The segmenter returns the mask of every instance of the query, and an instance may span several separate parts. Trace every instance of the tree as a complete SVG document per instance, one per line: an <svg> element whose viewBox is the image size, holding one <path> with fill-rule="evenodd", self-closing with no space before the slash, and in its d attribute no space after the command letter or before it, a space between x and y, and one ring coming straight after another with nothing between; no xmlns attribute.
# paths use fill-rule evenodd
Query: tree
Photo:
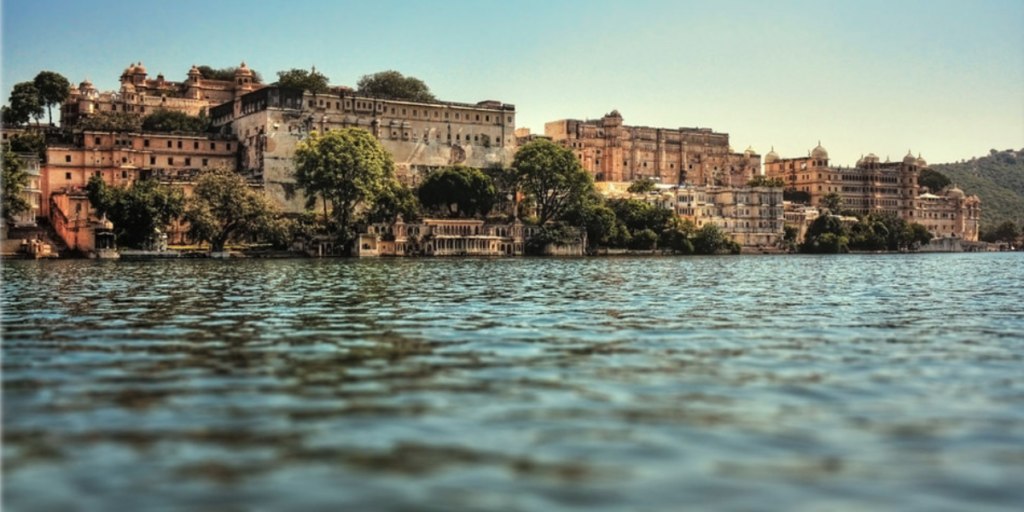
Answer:
<svg viewBox="0 0 1024 512"><path fill-rule="evenodd" d="M582 201L570 208L563 216L563 220L571 225L578 227L586 231L588 247L592 249L602 245L606 246L611 245L612 239L616 233L617 220L615 212L605 204L598 197L588 201Z"/></svg>
<svg viewBox="0 0 1024 512"><path fill-rule="evenodd" d="M413 101L435 101L436 99L424 82L412 76L406 77L397 71L389 70L363 76L358 82L357 86L359 93Z"/></svg>
<svg viewBox="0 0 1024 512"><path fill-rule="evenodd" d="M781 188L785 186L785 181L781 178L771 178L759 175L753 178L747 183L747 187L760 187Z"/></svg>
<svg viewBox="0 0 1024 512"><path fill-rule="evenodd" d="M9 137L10 150L15 153L30 153L38 155L41 160L45 159L46 144L45 135L38 131L26 131L21 133L13 134Z"/></svg>
<svg viewBox="0 0 1024 512"><path fill-rule="evenodd" d="M426 208L450 217L470 217L485 216L491 211L496 199L496 190L492 179L478 169L457 165L430 174L419 187L418 194L421 204Z"/></svg>
<svg viewBox="0 0 1024 512"><path fill-rule="evenodd" d="M23 189L29 184L29 176L21 159L5 145L2 155L2 190L1 188L3 216L9 223L13 223L15 218L22 213L29 210L31 206L22 194Z"/></svg>
<svg viewBox="0 0 1024 512"><path fill-rule="evenodd" d="M277 84L279 87L305 90L315 94L328 92L329 88L329 77L315 71L315 67L312 71L294 68L287 71L280 71L277 73L279 78Z"/></svg>
<svg viewBox="0 0 1024 512"><path fill-rule="evenodd" d="M1014 243L1021 235L1021 229L1012 221L1006 220L993 228L987 227L983 229L980 238L984 241L992 243L999 242L1003 242Z"/></svg>
<svg viewBox="0 0 1024 512"><path fill-rule="evenodd" d="M696 253L701 254L715 254L724 250L731 248L730 240L724 231L719 228L716 224L710 222L705 224L694 234L692 242Z"/></svg>
<svg viewBox="0 0 1024 512"><path fill-rule="evenodd" d="M371 209L367 211L366 219L368 223L390 222L395 221L400 214L405 222L417 222L421 217L421 206L416 195L410 189L394 179L391 179L384 188Z"/></svg>
<svg viewBox="0 0 1024 512"><path fill-rule="evenodd" d="M89 181L86 188L89 199L92 205L101 215L105 214L113 224L119 244L135 248L141 247L158 229L162 229L184 213L185 200L183 191L179 188L164 185L154 180L137 181L130 187L110 187L98 176L93 176Z"/></svg>
<svg viewBox="0 0 1024 512"><path fill-rule="evenodd" d="M135 114L123 112L114 112L104 111L86 117L78 121L74 127L76 130L87 131L137 132L142 130L143 118Z"/></svg>
<svg viewBox="0 0 1024 512"><path fill-rule="evenodd" d="M842 196L836 192L831 192L822 197L819 204L831 214L840 214L843 202Z"/></svg>
<svg viewBox="0 0 1024 512"><path fill-rule="evenodd" d="M519 148L512 165L515 170L519 187L528 198L536 204L538 219L540 224L557 219L570 206L585 199L593 189L593 179L582 167L578 159L570 149L558 145L546 139L538 139Z"/></svg>
<svg viewBox="0 0 1024 512"><path fill-rule="evenodd" d="M196 68L200 73L203 79L225 81L232 82L239 67L213 68L207 65L201 65ZM252 73L252 82L257 84L262 83L262 75L257 71L249 69Z"/></svg>
<svg viewBox="0 0 1024 512"><path fill-rule="evenodd" d="M923 245L927 245L933 238L933 236L925 226L917 223L910 223L908 226L909 231L908 244L909 249L916 250Z"/></svg>
<svg viewBox="0 0 1024 512"><path fill-rule="evenodd" d="M811 197L809 193L804 191L797 190L794 188L789 189L784 189L783 193L783 197L784 201L789 201L797 203L808 204L810 203Z"/></svg>
<svg viewBox="0 0 1024 512"><path fill-rule="evenodd" d="M831 215L821 215L811 223L806 232L804 242L800 248L802 252L813 253L843 253L849 251L849 241L847 229L839 218Z"/></svg>
<svg viewBox="0 0 1024 512"><path fill-rule="evenodd" d="M925 167L920 173L918 180L918 184L927 187L931 192L936 192L950 185L951 181L947 176L937 171Z"/></svg>
<svg viewBox="0 0 1024 512"><path fill-rule="evenodd" d="M222 252L228 240L233 237L254 236L265 236L274 230L277 208L260 192L252 188L240 175L224 170L218 170L203 175L196 183L185 212L185 219L189 224L189 235L196 241L209 241L212 252Z"/></svg>
<svg viewBox="0 0 1024 512"><path fill-rule="evenodd" d="M163 109L159 109L143 118L141 128L146 131L173 133L204 133L210 130L211 120L206 115L202 113L198 116L192 116L180 111L172 111Z"/></svg>
<svg viewBox="0 0 1024 512"><path fill-rule="evenodd" d="M9 119L6 121L14 125L21 125L26 123L33 119L40 120L44 112L44 108L40 100L39 92L33 82L21 82L14 85L9 98L10 106L6 114Z"/></svg>
<svg viewBox="0 0 1024 512"><path fill-rule="evenodd" d="M70 92L70 82L63 76L55 72L49 71L42 71L34 78L33 82L38 92L40 104L46 107L48 115L49 124L53 125L52 116L52 105L58 105L66 100Z"/></svg>
<svg viewBox="0 0 1024 512"><path fill-rule="evenodd" d="M318 197L322 200L325 220L328 216L329 205L333 206L334 214L338 222L338 229L346 240L354 234L349 232L355 207L361 203L368 208L372 207L394 176L393 162L390 155L368 131L358 128L347 128L339 130L332 130L322 135L314 131L306 140L299 143L295 149L296 183L307 195L306 208L314 208Z"/></svg>
<svg viewBox="0 0 1024 512"><path fill-rule="evenodd" d="M646 178L640 178L631 183L627 190L630 194L645 194L657 190L657 186L654 180Z"/></svg>

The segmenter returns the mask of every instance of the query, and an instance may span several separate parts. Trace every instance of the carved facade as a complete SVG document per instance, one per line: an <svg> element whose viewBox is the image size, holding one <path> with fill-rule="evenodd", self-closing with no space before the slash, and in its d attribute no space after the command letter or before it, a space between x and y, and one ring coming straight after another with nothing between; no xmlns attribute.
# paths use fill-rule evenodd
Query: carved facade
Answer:
<svg viewBox="0 0 1024 512"><path fill-rule="evenodd" d="M335 88L330 92L316 95L295 90L270 87L249 94L213 109L211 115L214 125L237 136L241 145L239 170L264 184L267 195L287 212L295 213L305 210L305 198L295 186L293 157L296 145L312 131L322 132L349 127L363 128L372 133L393 157L397 178L408 186L417 186L428 172L451 165L460 164L483 169L510 166L515 150L515 106L494 101L467 104L446 102L417 102L367 96L345 88Z"/></svg>
<svg viewBox="0 0 1024 512"><path fill-rule="evenodd" d="M598 120L562 120L546 123L545 135L554 141L575 151L584 169L593 175L596 181L631 181L646 178L670 185L744 186L760 170L760 157L752 148L742 153L733 153L729 145L729 134L713 132L710 128L656 128L624 125L622 116L615 110Z"/></svg>

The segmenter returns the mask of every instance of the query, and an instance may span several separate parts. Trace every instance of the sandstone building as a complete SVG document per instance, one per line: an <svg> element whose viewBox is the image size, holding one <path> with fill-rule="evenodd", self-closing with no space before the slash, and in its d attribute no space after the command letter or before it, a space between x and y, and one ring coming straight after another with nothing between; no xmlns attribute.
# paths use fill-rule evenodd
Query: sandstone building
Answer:
<svg viewBox="0 0 1024 512"><path fill-rule="evenodd" d="M743 187L760 169L760 157L752 148L742 153L733 153L729 145L729 134L713 132L710 128L656 128L624 125L622 116L615 110L598 120L562 120L546 123L545 135L554 141L573 150L580 159L584 169L591 173L597 181L632 181L642 178L649 178L664 184Z"/></svg>
<svg viewBox="0 0 1024 512"><path fill-rule="evenodd" d="M598 189L604 196L638 199L673 211L682 218L691 220L699 228L707 224L715 224L742 246L750 248L768 248L776 246L784 235L784 215L782 190L778 188L760 187L662 186L658 191L647 194L631 194L627 192L629 182L598 182Z"/></svg>
<svg viewBox="0 0 1024 512"><path fill-rule="evenodd" d="M210 110L214 125L238 138L241 146L239 170L264 185L267 195L287 212L304 211L304 195L295 187L293 158L296 145L313 130L321 132L350 127L358 127L370 131L393 157L398 179L409 186L416 186L427 172L454 164L461 164L477 168L506 167L512 162L516 146L514 106L496 101L485 101L474 104L435 101L419 102L369 96L339 86L326 93L318 94L268 86Z"/></svg>
<svg viewBox="0 0 1024 512"><path fill-rule="evenodd" d="M765 176L784 179L787 189L808 193L811 206L820 207L822 198L835 191L843 198L843 207L863 216L875 212L897 215L907 221L923 224L935 237L958 237L970 241L977 241L980 212L980 200L975 196L968 197L957 188L935 194L922 194L918 180L921 170L927 168L927 162L919 156L915 157L910 151L900 162L882 161L873 153L861 158L853 168L830 166L828 152L819 144L806 157L782 158L773 150L764 157Z"/></svg>
<svg viewBox="0 0 1024 512"><path fill-rule="evenodd" d="M61 118L63 126L73 126L82 118L101 112L127 112L145 116L157 110L179 111L194 116L207 112L211 107L225 103L265 86L254 82L254 73L242 62L232 81L204 79L198 68L193 65L184 82L167 81L161 73L154 79L148 78L147 70L140 62L125 69L120 78L121 87L118 92L99 92L87 78L71 90L69 97L61 106Z"/></svg>

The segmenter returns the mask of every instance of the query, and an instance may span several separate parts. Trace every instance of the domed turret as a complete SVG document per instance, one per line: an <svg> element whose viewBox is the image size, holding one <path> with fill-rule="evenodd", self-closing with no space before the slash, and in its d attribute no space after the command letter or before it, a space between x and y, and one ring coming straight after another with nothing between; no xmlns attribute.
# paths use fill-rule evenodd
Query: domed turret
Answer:
<svg viewBox="0 0 1024 512"><path fill-rule="evenodd" d="M908 154L904 157L903 162L904 164L909 165L917 165L917 159L912 153L909 149Z"/></svg>
<svg viewBox="0 0 1024 512"><path fill-rule="evenodd" d="M965 194L962 189L959 188L954 184L952 188L947 191L947 196L961 199L965 197Z"/></svg>
<svg viewBox="0 0 1024 512"><path fill-rule="evenodd" d="M140 60L137 65L136 65L134 69L133 74L145 74L147 73L146 69L142 64Z"/></svg>
<svg viewBox="0 0 1024 512"><path fill-rule="evenodd" d="M816 159L827 159L829 158L827 150L822 146L819 139L818 146L813 149L811 153L811 158Z"/></svg>
<svg viewBox="0 0 1024 512"><path fill-rule="evenodd" d="M757 154L757 152L751 147L753 146L748 146L748 147L744 152L745 157L750 157Z"/></svg>
<svg viewBox="0 0 1024 512"><path fill-rule="evenodd" d="M926 160L921 157L920 152L916 161L916 165L923 168L928 166Z"/></svg>
<svg viewBox="0 0 1024 512"><path fill-rule="evenodd" d="M878 163L880 158L873 153L869 153L863 160L864 163Z"/></svg>
<svg viewBox="0 0 1024 512"><path fill-rule="evenodd" d="M86 78L80 83L79 88L79 90L83 92L89 91L94 89L93 84L88 78Z"/></svg>
<svg viewBox="0 0 1024 512"><path fill-rule="evenodd" d="M781 158L775 151L773 145L771 151L765 156L764 161L765 164L772 163L777 161Z"/></svg>
<svg viewBox="0 0 1024 512"><path fill-rule="evenodd" d="M194 64L188 72L188 76L201 76L201 72L200 72L195 64Z"/></svg>
<svg viewBox="0 0 1024 512"><path fill-rule="evenodd" d="M620 118L622 117L618 110L616 109L610 113L609 112L608 117Z"/></svg>
<svg viewBox="0 0 1024 512"><path fill-rule="evenodd" d="M247 76L252 76L252 71L247 67L245 62L243 61L238 69L236 70L235 75L236 77Z"/></svg>

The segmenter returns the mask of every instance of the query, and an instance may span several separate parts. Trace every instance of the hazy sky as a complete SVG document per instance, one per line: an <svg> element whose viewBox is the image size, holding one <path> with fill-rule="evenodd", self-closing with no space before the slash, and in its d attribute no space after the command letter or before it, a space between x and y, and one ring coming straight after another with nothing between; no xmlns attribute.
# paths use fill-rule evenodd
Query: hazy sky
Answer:
<svg viewBox="0 0 1024 512"><path fill-rule="evenodd" d="M803 156L820 139L837 165L850 165L868 151L897 160L911 148L931 162L946 162L986 154L990 148L1024 148L1024 0L689 1L618 0L544 1L281 1L177 0L168 2L4 0L2 14L2 94L5 103L11 87L45 69L60 72L76 84L87 76L102 90L116 89L118 76L130 62L141 60L152 76L161 71L168 80L184 80L191 64L228 67L244 61L271 82L279 70L314 65L337 85L353 85L364 74L391 68L423 79L440 99L465 102L493 99L517 105L517 125L542 133L544 122L566 118L596 118L618 108L627 124L661 127L702 126L729 133L737 152L751 145L763 155L773 146L783 156Z"/></svg>

